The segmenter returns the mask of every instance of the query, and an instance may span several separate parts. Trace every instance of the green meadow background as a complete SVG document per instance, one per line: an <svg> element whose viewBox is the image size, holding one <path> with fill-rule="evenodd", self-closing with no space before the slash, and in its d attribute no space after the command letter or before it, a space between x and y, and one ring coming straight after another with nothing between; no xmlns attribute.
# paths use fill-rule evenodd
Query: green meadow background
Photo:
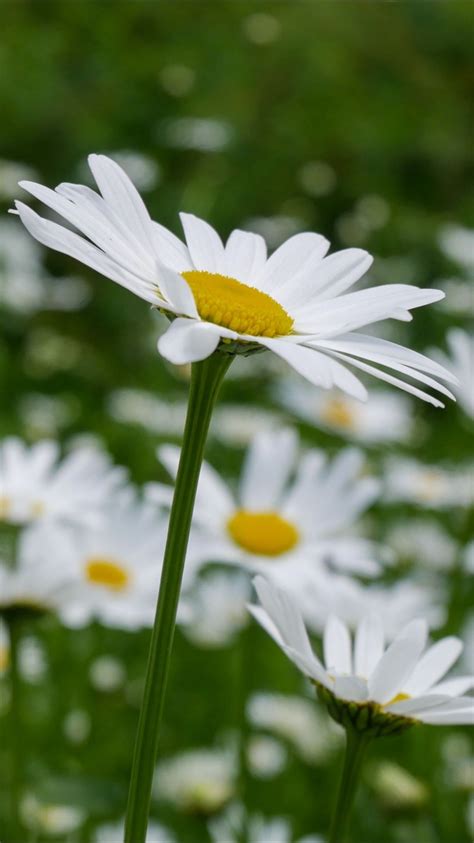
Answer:
<svg viewBox="0 0 474 843"><path fill-rule="evenodd" d="M232 229L270 219L289 230L320 230L335 249L358 244L376 254L376 281L425 285L460 273L439 247L439 231L449 222L474 227L472 135L472 44L474 12L471 2L278 2L167 2L67 0L0 0L0 158L32 167L45 184L86 179L84 160L89 152L139 152L155 164L155 186L143 193L152 216L179 234L179 209L205 216L225 237ZM48 433L66 442L83 433L96 435L138 484L165 477L154 456L160 437L146 428L120 421L110 413L110 394L121 388L141 389L165 400L186 397L186 378L159 359L154 346L165 322L131 294L61 255L47 253L43 265L51 276L81 278L88 298L83 307L67 310L44 307L25 314L0 302L0 435L16 433L31 441ZM149 633L121 633L95 626L79 632L67 631L49 617L27 629L45 653L46 671L39 683L25 682L22 709L25 777L28 789L44 801L81 806L87 815L81 828L67 839L89 843L99 823L122 817ZM425 727L374 746L354 815L352 843L468 843L468 792L449 782L443 746L448 736L467 734L465 730ZM242 674L242 643L214 650L198 649L177 633L161 747L163 756L218 743L238 725L243 689L302 694L302 678L261 631L251 626ZM308 765L289 750L289 762L278 778L247 782L246 801L252 811L292 818L295 835L326 832L341 760L338 750L324 766ZM443 412L419 403L414 410L426 436L400 450L428 462L446 461L462 466L472 454L472 434L460 410L453 405ZM393 759L428 788L426 799L410 807L379 797L372 766L385 756ZM443 342L448 327L466 320L437 306L415 314L415 323L397 328L400 339L421 350ZM459 565L442 578L443 597L449 609L444 633L462 631L473 590ZM221 401L253 407L274 407L268 376L257 375L226 383ZM206 817L182 814L153 802L153 815L172 829L180 843L208 843ZM90 666L102 655L114 655L123 665L125 680L113 691L100 691L90 683ZM236 478L244 451L212 439L207 455L223 473ZM86 740L72 745L61 724L76 709L90 713L92 727ZM439 520L463 547L473 526L465 512L439 514ZM59 399L65 413L50 425L29 411L37 396ZM414 507L379 507L373 533L382 539L391 519L416 515ZM304 441L338 452L342 439L299 424ZM0 740L0 818L7 810L7 740ZM369 455L375 474L387 448ZM12 197L0 195L3 221ZM0 681L3 702L8 694L6 675ZM30 840L49 840L39 833Z"/></svg>

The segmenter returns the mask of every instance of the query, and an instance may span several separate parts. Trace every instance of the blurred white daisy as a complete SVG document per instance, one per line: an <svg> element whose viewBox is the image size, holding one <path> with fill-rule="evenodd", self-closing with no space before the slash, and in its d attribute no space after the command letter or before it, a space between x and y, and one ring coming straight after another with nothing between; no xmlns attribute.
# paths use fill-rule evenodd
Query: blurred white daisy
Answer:
<svg viewBox="0 0 474 843"><path fill-rule="evenodd" d="M219 647L229 645L236 635L248 622L247 604L251 595L251 588L248 578L238 573L215 571L200 579L181 596L181 628L189 639L199 646L206 647Z"/></svg>
<svg viewBox="0 0 474 843"><path fill-rule="evenodd" d="M129 629L151 626L153 622L166 534L166 524L157 518L154 509L134 499L128 491L117 496L103 513L103 521L94 528L80 529L43 529L41 543L31 563L41 570L47 570L51 560L57 560L68 573L72 583L67 599L63 600L59 610L61 619L68 626L79 627L96 620L107 626Z"/></svg>
<svg viewBox="0 0 474 843"><path fill-rule="evenodd" d="M439 350L434 352L435 358L449 369L458 378L458 385L452 388L461 407L470 418L474 418L474 336L461 328L452 328L447 335L448 354L442 354Z"/></svg>
<svg viewBox="0 0 474 843"><path fill-rule="evenodd" d="M459 264L467 269L474 269L474 230L454 224L443 226L440 232L439 237L439 243L440 247L447 257Z"/></svg>
<svg viewBox="0 0 474 843"><path fill-rule="evenodd" d="M442 595L424 583L402 580L387 586L375 584L364 585L353 579L320 570L309 570L304 577L297 592L298 604L307 625L316 633L322 633L330 615L335 615L354 631L366 615L377 614L384 619L385 634L389 639L393 638L401 627L414 617L423 618L431 628L438 628L445 620L446 612Z"/></svg>
<svg viewBox="0 0 474 843"><path fill-rule="evenodd" d="M33 794L27 794L22 801L20 808L21 818L27 829L41 836L45 835L54 837L59 836L65 841L67 835L72 834L86 821L86 811L76 806L51 803L41 800Z"/></svg>
<svg viewBox="0 0 474 843"><path fill-rule="evenodd" d="M458 550L458 545L440 524L432 518L415 518L408 520L404 518L386 529L385 536L386 542L402 560L432 569L447 570L454 564ZM412 616L421 614L415 611Z"/></svg>
<svg viewBox="0 0 474 843"><path fill-rule="evenodd" d="M267 735L252 735L248 740L246 748L247 763L252 776L266 780L272 779L284 770L287 759L287 753L285 747L278 741Z"/></svg>
<svg viewBox="0 0 474 843"><path fill-rule="evenodd" d="M334 390L309 392L304 382L288 377L276 384L275 397L283 407L309 424L338 434L348 439L370 444L376 444L390 442L403 442L410 438L413 428L413 414L411 404L404 396L386 391L372 391L370 402L364 403Z"/></svg>
<svg viewBox="0 0 474 843"><path fill-rule="evenodd" d="M361 476L364 458L360 451L348 448L329 463L322 451L310 450L298 460L298 437L291 429L262 433L255 437L247 453L240 480L238 494L234 495L219 474L205 462L202 468L197 493L194 515L195 530L191 545L196 555L204 561L218 561L243 566L253 571L263 571L274 577L294 581L299 567L321 563L372 576L380 567L374 560L376 551L371 543L357 536L350 535L350 530L367 508L378 496L379 484L374 478ZM174 479L178 467L180 448L165 445L158 452L159 457ZM162 484L150 484L147 491L150 499L161 504L170 502L172 489Z"/></svg>
<svg viewBox="0 0 474 843"><path fill-rule="evenodd" d="M390 502L402 502L411 503L427 509L446 509L452 507L467 507L472 506L474 499L474 491L472 479L472 465L467 465L455 468L450 468L440 465L429 465L423 464L414 459L398 456L389 458L386 462L383 474L385 486L385 499Z"/></svg>
<svg viewBox="0 0 474 843"><path fill-rule="evenodd" d="M368 615L359 624L353 641L345 624L334 615L328 619L324 632L324 665L313 652L299 608L291 596L260 576L253 581L261 604L250 608L252 614L300 670L315 684L334 719L341 723L349 719L352 726L361 731L372 730L374 735L394 733L419 721L429 724L441 725L474 723L474 698L463 695L474 686L474 676L459 676L443 681L443 677L457 660L463 648L461 640L453 636L442 639L427 648L427 623L421 620L413 620L401 629L387 649L381 616Z"/></svg>
<svg viewBox="0 0 474 843"><path fill-rule="evenodd" d="M369 779L371 786L385 808L391 811L403 811L422 808L429 802L430 793L426 784L414 776L398 764L387 760L371 765Z"/></svg>
<svg viewBox="0 0 474 843"><path fill-rule="evenodd" d="M20 608L38 612L57 611L69 597L70 591L73 586L73 579L69 570L62 563L61 557L48 560L46 565L36 565L38 549L42 543L42 532L34 528L29 528L18 537L15 568L0 560L0 614L8 610Z"/></svg>
<svg viewBox="0 0 474 843"><path fill-rule="evenodd" d="M248 819L246 840L250 843L291 843L296 842L292 832L290 823L284 818L265 818L259 815L252 815ZM232 805L223 815L209 823L209 829L213 843L239 843L242 839L242 830L244 815L244 810L238 805ZM310 836L299 840L298 843L324 843L320 837Z"/></svg>
<svg viewBox="0 0 474 843"><path fill-rule="evenodd" d="M100 511L113 492L125 482L125 470L112 465L108 457L96 448L83 447L72 451L60 461L60 450L57 442L45 440L29 446L17 438L11 437L0 442L0 521L16 524L24 524L54 519L76 523L95 524L101 519Z"/></svg>
<svg viewBox="0 0 474 843"><path fill-rule="evenodd" d="M117 822L104 824L97 827L95 831L93 839L94 843L119 843L123 840L124 834L125 822L124 820ZM175 839L171 832L153 820L150 820L148 824L145 843L174 843Z"/></svg>
<svg viewBox="0 0 474 843"><path fill-rule="evenodd" d="M156 769L153 789L154 797L172 803L179 811L203 814L212 814L220 810L233 797L235 792L237 771L235 753L229 748L221 749L197 749L187 751L159 763Z"/></svg>
<svg viewBox="0 0 474 843"><path fill-rule="evenodd" d="M449 391L432 377L450 381L453 377L435 362L404 347L353 331L386 319L411 320L411 309L442 299L443 292L400 284L377 287L346 293L371 265L372 257L361 249L348 249L325 258L330 243L321 235L305 232L293 236L267 259L266 241L258 234L234 230L225 245L211 226L191 214L181 214L187 245L165 228L152 220L137 190L120 166L104 155L90 155L89 164L101 194L81 185L63 184L53 190L26 180L21 185L81 233L41 217L22 202L16 202L16 210L29 232L43 244L75 258L123 286L156 307L172 315L173 321L157 345L162 355L176 365L207 358L223 340L230 350L247 350L258 346L270 349L318 387L337 386L362 401L368 396L365 388L344 363L371 374L441 407L440 400L382 369L379 365L451 397Z"/></svg>
<svg viewBox="0 0 474 843"><path fill-rule="evenodd" d="M325 762L338 743L337 737L328 725L327 718L319 712L311 701L301 697L278 694L260 692L253 695L249 700L247 706L247 716L254 727L272 732L290 743L293 748L302 759L309 763L318 764Z"/></svg>

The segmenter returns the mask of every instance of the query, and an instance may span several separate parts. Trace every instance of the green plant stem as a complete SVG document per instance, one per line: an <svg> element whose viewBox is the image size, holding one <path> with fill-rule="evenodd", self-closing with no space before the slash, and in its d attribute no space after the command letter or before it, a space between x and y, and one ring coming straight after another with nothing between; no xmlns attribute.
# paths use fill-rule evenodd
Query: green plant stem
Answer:
<svg viewBox="0 0 474 843"><path fill-rule="evenodd" d="M180 460L171 510L157 607L150 647L144 692L139 721L131 773L124 843L145 843L153 775L155 763L174 633L175 623L182 577L197 486L208 431L213 409L222 380L233 358L218 351L205 360L193 364L187 414Z"/></svg>
<svg viewBox="0 0 474 843"><path fill-rule="evenodd" d="M20 809L22 793L22 765L21 761L23 749L22 743L20 706L21 688L21 680L19 666L19 649L21 633L20 629L21 619L14 613L9 613L6 620L9 634L9 664L10 686L9 726L10 732L9 738L10 744L10 825L11 843L19 843L22 838L22 831L20 815Z"/></svg>
<svg viewBox="0 0 474 843"><path fill-rule="evenodd" d="M366 748L371 739L366 733L360 732L351 727L346 727L346 745L344 763L337 802L332 822L328 843L345 843L350 814L358 782L359 775Z"/></svg>
<svg viewBox="0 0 474 843"><path fill-rule="evenodd" d="M240 632L237 648L238 652L238 673L237 708L239 762L239 794L242 810L241 825L238 836L238 843L249 843L249 815L247 802L251 785L248 758L250 731L247 713L247 705L251 691L250 682L253 673L252 652L251 625L247 624Z"/></svg>

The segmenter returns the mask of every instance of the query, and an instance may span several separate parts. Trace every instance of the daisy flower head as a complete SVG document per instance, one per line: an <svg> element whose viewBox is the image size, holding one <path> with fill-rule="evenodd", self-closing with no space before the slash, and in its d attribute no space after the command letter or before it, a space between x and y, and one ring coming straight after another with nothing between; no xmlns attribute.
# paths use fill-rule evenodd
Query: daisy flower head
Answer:
<svg viewBox="0 0 474 843"><path fill-rule="evenodd" d="M207 359L222 342L233 352L265 348L271 350L312 383L323 388L335 386L364 401L367 390L346 365L371 374L441 407L440 400L396 376L401 375L452 397L450 392L434 378L448 381L454 379L442 366L402 346L359 333L361 328L386 319L411 320L411 309L440 300L444 293L401 284L388 284L355 292L347 292L365 274L373 260L366 251L352 248L326 256L330 243L322 236L308 231L292 236L268 258L265 240L256 233L234 230L225 245L211 225L189 213L180 214L186 243L151 218L142 199L121 167L105 155L89 155L89 165L100 192L75 184L61 184L54 190L30 181L21 181L20 186L66 221L68 228L41 216L19 200L15 210L30 233L43 244L76 259L134 293L173 318L170 326L158 343L160 354L177 365ZM387 374L384 369L393 369L398 375Z"/></svg>
<svg viewBox="0 0 474 843"><path fill-rule="evenodd" d="M474 698L463 695L474 686L474 676L460 676L450 679L443 679L462 651L462 641L453 636L442 639L427 648L427 623L422 620L413 620L402 628L389 646L385 647L384 627L380 616L368 615L359 623L353 642L345 624L333 615L326 622L323 639L324 661L320 660L313 651L299 608L291 596L260 576L254 582L261 605L249 607L252 614L286 654L317 688L333 719L345 726L376 736L395 734L418 722L437 725L470 724L474 723Z"/></svg>
<svg viewBox="0 0 474 843"><path fill-rule="evenodd" d="M60 561L64 570L68 572L72 585L69 593L58 609L61 619L68 626L81 627L95 620L107 626L130 630L151 626L153 622L166 534L166 523L157 519L155 510L136 499L130 490L124 490L103 513L103 520L93 528L60 529L56 527L51 529L43 528L40 545L30 563L43 571L54 560Z"/></svg>
<svg viewBox="0 0 474 843"><path fill-rule="evenodd" d="M347 449L330 462L320 451L312 450L298 458L298 438L294 430L284 429L258 434L253 440L246 455L237 493L233 492L215 470L207 463L203 463L197 493L191 546L197 558L239 565L254 572L264 572L286 582L296 581L298 570L310 564L327 563L333 566L371 576L379 571L375 550L371 543L357 536L348 536L347 532L378 495L379 484L374 478L360 476L364 461L362 453L355 449ZM159 449L158 456L172 476L176 477L180 453L179 447L165 446ZM165 484L149 484L148 491L149 498L160 504L169 503L172 490Z"/></svg>
<svg viewBox="0 0 474 843"><path fill-rule="evenodd" d="M125 470L111 465L109 458L97 448L85 446L72 451L60 461L59 444L50 440L44 440L29 446L16 437L9 437L0 442L0 521L18 525L54 520L74 523L93 524L100 520L100 512L111 494L125 482Z"/></svg>

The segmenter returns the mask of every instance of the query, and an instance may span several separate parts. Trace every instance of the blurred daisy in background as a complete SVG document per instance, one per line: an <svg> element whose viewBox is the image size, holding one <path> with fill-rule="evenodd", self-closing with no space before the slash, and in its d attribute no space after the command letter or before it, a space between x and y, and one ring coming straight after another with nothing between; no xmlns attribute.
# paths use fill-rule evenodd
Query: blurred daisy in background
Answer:
<svg viewBox="0 0 474 843"><path fill-rule="evenodd" d="M400 560L432 570L448 570L454 565L459 549L457 544L442 525L432 518L412 518L408 521L405 517L387 527L385 534L386 544L393 549ZM418 616L421 612L414 612Z"/></svg>
<svg viewBox="0 0 474 843"><path fill-rule="evenodd" d="M237 634L248 622L247 604L251 596L250 580L239 572L214 571L199 579L189 590L185 589L180 601L180 626L186 636L199 647L221 647L230 645Z"/></svg>
<svg viewBox="0 0 474 843"><path fill-rule="evenodd" d="M82 826L87 818L86 812L82 809L75 805L59 804L44 801L31 792L23 798L20 808L21 819L27 829L36 835L55 837L65 840Z"/></svg>
<svg viewBox="0 0 474 843"><path fill-rule="evenodd" d="M383 473L385 490L384 497L387 502L404 502L414 504L427 509L447 509L453 507L471 507L474 502L473 472L471 464L458 467L446 467L442 465L426 465L414 459L401 456L392 456L386 460Z"/></svg>
<svg viewBox="0 0 474 843"><path fill-rule="evenodd" d="M236 757L231 747L211 749L196 749L181 753L159 763L156 769L153 792L155 798L171 803L178 811L208 815L214 814L223 808L235 795L237 772Z"/></svg>
<svg viewBox="0 0 474 843"><path fill-rule="evenodd" d="M364 403L334 390L324 391L310 391L302 381L288 377L276 383L275 398L287 411L313 426L338 434L348 439L358 441L368 445L374 445L395 442L407 442L413 431L413 410L409 400L400 394L376 390L372 391L369 403Z"/></svg>
<svg viewBox="0 0 474 843"><path fill-rule="evenodd" d="M352 529L362 514L378 498L379 484L374 478L362 475L364 460L362 452L348 448L330 462L321 451L310 450L298 459L298 437L294 431L285 429L256 435L248 451L240 477L238 492L235 496L224 480L209 464L204 463L201 471L194 514L195 530L192 537L191 550L204 561L214 561L240 565L252 571L263 571L276 578L297 583L299 568L325 564L353 572L374 575L380 570L375 558L377 551L372 543L353 534ZM180 449L170 445L159 448L158 456L174 479L178 468ZM172 489L164 484L148 484L147 497L161 505L171 502Z"/></svg>
<svg viewBox="0 0 474 843"><path fill-rule="evenodd" d="M474 685L474 676L459 676L442 681L445 675L460 656L463 646L460 639L452 636L441 639L427 648L428 628L425 620L413 620L401 629L389 646L385 649L385 635L381 616L366 615L359 624L353 642L345 624L332 614L325 625L323 641L324 664L314 655L298 605L290 596L259 575L254 581L260 605L250 607L252 614L291 660L322 692L331 714L342 723L344 709L357 729L380 728L380 735L386 729L391 732L420 721L431 725L474 724L474 697L464 696ZM355 708L343 708L346 703L356 703Z"/></svg>
<svg viewBox="0 0 474 843"><path fill-rule="evenodd" d="M453 328L447 334L448 353L444 354L438 350L434 350L434 357L454 374L458 380L458 385L453 387L453 391L460 406L470 418L474 418L474 336L461 328Z"/></svg>
<svg viewBox="0 0 474 843"><path fill-rule="evenodd" d="M296 841L293 835L289 821L283 818L265 818L259 814L248 817L246 838L249 843L323 843L322 839L313 835ZM240 805L232 805L223 816L215 819L209 824L209 829L213 843L238 843L242 838L244 812Z"/></svg>
<svg viewBox="0 0 474 843"><path fill-rule="evenodd" d="M117 822L104 824L97 827L93 839L94 843L121 843L124 837L125 821L124 820ZM152 819L148 823L145 843L175 843L175 838L170 831Z"/></svg>
<svg viewBox="0 0 474 843"><path fill-rule="evenodd" d="M439 245L441 249L448 258L468 270L474 270L474 230L455 224L443 226L439 234Z"/></svg>
<svg viewBox="0 0 474 843"><path fill-rule="evenodd" d="M290 238L267 259L266 241L258 234L234 230L225 246L212 226L191 214L180 214L187 244L152 219L136 189L120 165L103 155L89 155L89 165L100 191L100 195L81 185L61 184L54 191L31 181L21 181L21 186L77 229L80 234L40 216L22 202L16 202L16 211L27 229L39 242L78 260L120 284L159 309L171 314L174 320L158 342L159 353L176 365L205 359L214 352L221 341L268 348L314 384L324 388L339 387L352 396L365 401L368 391L346 365L369 373L440 407L443 402L413 384L384 371L384 367L452 398L448 389L436 380L453 381L451 374L433 361L400 345L359 333L358 329L388 319L411 321L411 309L443 299L443 292L401 284L387 284L354 292L346 292L366 273L373 259L365 250L350 248L326 257L330 243L321 235L305 231Z"/></svg>
<svg viewBox="0 0 474 843"><path fill-rule="evenodd" d="M95 524L100 521L101 509L115 490L124 484L126 476L126 470L112 465L107 455L96 448L84 447L72 451L60 461L60 449L57 442L45 440L29 446L17 438L11 437L0 442L0 521L19 525L55 519L75 523Z"/></svg>

